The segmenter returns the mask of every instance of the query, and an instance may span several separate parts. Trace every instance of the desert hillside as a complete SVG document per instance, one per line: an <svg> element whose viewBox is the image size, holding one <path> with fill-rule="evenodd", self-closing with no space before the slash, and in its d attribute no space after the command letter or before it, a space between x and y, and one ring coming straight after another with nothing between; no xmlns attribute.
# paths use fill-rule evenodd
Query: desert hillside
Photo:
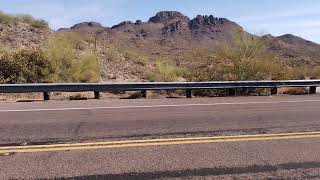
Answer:
<svg viewBox="0 0 320 180"><path fill-rule="evenodd" d="M282 73L289 74L293 71L301 73L295 77L306 78L300 76L315 76L302 73L303 69L320 66L320 45L289 34L277 37L271 35L259 36L253 35L247 32L237 23L224 18L218 18L211 15L207 16L200 15L192 19L178 12L172 11L164 11L158 13L146 22L139 20L134 22L126 21L110 27L105 27L97 22L83 22L68 28L63 28L56 31L50 30L46 24L40 26L32 21L27 21L22 18L10 19L3 18L4 12L0 18L0 53L2 54L7 51L17 51L21 49L46 49L50 43L55 42L63 47L64 38L73 43L72 50L75 59L80 59L84 53L92 52L97 58L99 67L100 81L114 81L118 82L131 81L152 81L161 80L165 81L208 80L276 79L283 78L296 78L292 76L278 75ZM221 71L221 68L229 68L230 64L236 65L235 59L241 63L248 64L243 62L251 59L258 59L259 63L265 62L266 66L256 72L264 75L257 76L243 75L227 70ZM280 66L276 64L268 65L276 61L284 68L273 70L278 72L266 72L271 68ZM260 67L261 65L253 64L251 68Z"/></svg>

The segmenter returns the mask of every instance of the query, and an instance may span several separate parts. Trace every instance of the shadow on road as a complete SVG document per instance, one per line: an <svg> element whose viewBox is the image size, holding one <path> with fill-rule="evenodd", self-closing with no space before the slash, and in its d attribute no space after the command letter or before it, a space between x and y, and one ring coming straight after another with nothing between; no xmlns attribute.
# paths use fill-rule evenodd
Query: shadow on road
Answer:
<svg viewBox="0 0 320 180"><path fill-rule="evenodd" d="M169 178L186 177L203 176L201 177L208 176L231 175L237 175L251 173L257 173L272 172L280 170L308 169L315 168L320 168L320 162L305 162L301 163L290 163L274 165L257 165L245 167L236 167L226 168L228 167L215 168L191 169L175 171L164 171L150 172L142 173L138 172L119 174L112 174L100 175L86 176L67 178L61 178L67 180L83 180L88 179L95 180L110 179L115 180L134 179L141 180L154 179ZM320 178L320 174L319 176L311 178Z"/></svg>

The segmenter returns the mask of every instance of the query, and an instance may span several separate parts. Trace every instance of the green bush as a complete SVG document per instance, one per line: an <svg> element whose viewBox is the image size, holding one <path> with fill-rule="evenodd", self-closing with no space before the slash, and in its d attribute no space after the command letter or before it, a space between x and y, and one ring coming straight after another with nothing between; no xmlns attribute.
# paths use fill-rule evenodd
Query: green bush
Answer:
<svg viewBox="0 0 320 180"><path fill-rule="evenodd" d="M5 51L2 55L0 53L0 83L32 83L55 82L98 82L100 79L100 73L98 59L94 53L86 52L78 56L71 41L67 38L59 36L50 40L48 44L44 50L20 50L16 52Z"/></svg>
<svg viewBox="0 0 320 180"><path fill-rule="evenodd" d="M50 39L49 40L44 50L47 59L48 59L52 62L53 68L55 73L52 76L52 81L55 82L72 82L72 77L70 76L71 72L70 73L73 63L73 62L76 58L76 54L75 47L72 41L69 37L63 35L59 35Z"/></svg>
<svg viewBox="0 0 320 180"><path fill-rule="evenodd" d="M236 40L234 46L227 46L222 49L217 50L216 52L211 55L205 55L208 57L206 62L201 64L195 72L196 80L202 81L221 80L257 80L280 79L285 79L289 78L286 66L281 63L280 59L266 49L264 41L257 37L248 36L244 36Z"/></svg>
<svg viewBox="0 0 320 180"><path fill-rule="evenodd" d="M12 15L4 13L0 11L0 23L3 23L7 24L12 23L17 23L19 22L28 24L32 26L32 27L39 28L47 28L48 26L48 22L42 19L36 19L33 17L29 15Z"/></svg>
<svg viewBox="0 0 320 180"><path fill-rule="evenodd" d="M53 82L96 82L100 80L100 75L98 59L94 53L86 52L81 55L77 54L75 39L74 41L73 37L67 34L63 34L55 37L49 40L47 45L44 51L45 51L46 58L52 62L53 68L55 73L53 74L51 78Z"/></svg>
<svg viewBox="0 0 320 180"><path fill-rule="evenodd" d="M157 60L159 61L156 61L156 68L154 72L149 75L149 79L150 81L159 82L168 82L177 81L180 77L184 77L188 75L189 73L189 71L188 70L183 68L179 68L166 61L161 60Z"/></svg>
<svg viewBox="0 0 320 180"><path fill-rule="evenodd" d="M79 59L74 61L71 70L71 76L73 81L80 82L98 82L100 79L100 73L98 60L97 56L94 53L86 52L82 55L81 55Z"/></svg>
<svg viewBox="0 0 320 180"><path fill-rule="evenodd" d="M21 51L10 53L6 53L1 56L0 61L0 79L1 83L35 83L48 82L53 71L51 62L47 59L42 51L36 50L19 50Z"/></svg>

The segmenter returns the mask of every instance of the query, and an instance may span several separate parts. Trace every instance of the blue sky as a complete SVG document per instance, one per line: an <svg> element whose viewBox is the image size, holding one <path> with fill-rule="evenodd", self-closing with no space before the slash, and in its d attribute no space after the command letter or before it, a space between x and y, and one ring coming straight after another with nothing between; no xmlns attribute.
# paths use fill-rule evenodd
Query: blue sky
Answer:
<svg viewBox="0 0 320 180"><path fill-rule="evenodd" d="M320 0L0 0L0 10L8 13L21 14L30 14L36 17L46 19L50 24L50 28L57 29L63 27L69 27L77 23L85 21L97 21L106 26L111 26L125 20L129 20L134 21L138 19L146 21L157 12L163 10L174 10L179 11L192 18L199 14L211 14L217 17L225 17L237 22L245 28L248 32L259 34L263 33L266 34L280 35L290 33L297 35L316 42L320 43Z"/></svg>

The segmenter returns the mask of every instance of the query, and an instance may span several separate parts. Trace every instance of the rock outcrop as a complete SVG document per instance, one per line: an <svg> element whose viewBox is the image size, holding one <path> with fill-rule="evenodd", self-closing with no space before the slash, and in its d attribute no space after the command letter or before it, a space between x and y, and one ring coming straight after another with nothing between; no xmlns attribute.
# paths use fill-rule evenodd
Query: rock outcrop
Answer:
<svg viewBox="0 0 320 180"><path fill-rule="evenodd" d="M209 16L204 16L198 15L195 19L191 20L189 24L191 29L198 29L203 27L204 26L221 26L225 24L226 23L230 23L230 21L224 18L217 18L211 15Z"/></svg>
<svg viewBox="0 0 320 180"><path fill-rule="evenodd" d="M166 23L170 22L174 20L183 21L189 21L189 19L188 17L183 15L182 13L175 11L162 11L158 13L155 16L150 18L149 21L149 22L154 23Z"/></svg>
<svg viewBox="0 0 320 180"><path fill-rule="evenodd" d="M124 21L122 22L117 25L111 27L111 29L116 29L123 26L129 25L133 25L134 23L130 21Z"/></svg>
<svg viewBox="0 0 320 180"><path fill-rule="evenodd" d="M73 26L70 28L73 29L88 28L104 28L100 23L96 22L82 22L84 23L80 23Z"/></svg>

